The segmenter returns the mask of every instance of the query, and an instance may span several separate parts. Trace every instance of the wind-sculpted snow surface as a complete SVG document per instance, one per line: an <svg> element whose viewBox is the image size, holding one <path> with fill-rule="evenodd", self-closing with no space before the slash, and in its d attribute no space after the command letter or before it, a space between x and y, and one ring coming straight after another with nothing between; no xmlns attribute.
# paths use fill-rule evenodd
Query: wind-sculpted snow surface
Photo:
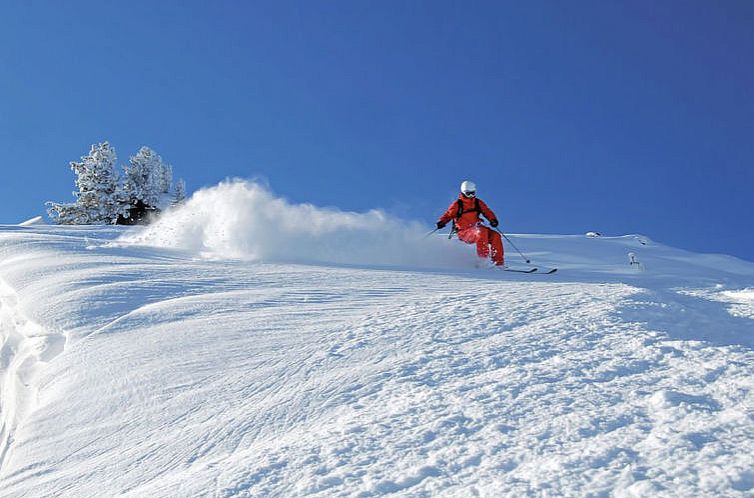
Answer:
<svg viewBox="0 0 754 498"><path fill-rule="evenodd" d="M185 242L158 241L160 232L88 227L0 227L0 338L0 420L4 421L0 497L162 496L181 497L579 496L652 497L701 496L745 497L754 494L754 321L751 311L754 264L727 257L691 254L635 236L603 237L511 235L536 263L559 266L556 275L524 275L490 270L357 267L251 262L247 256L266 258L234 239L224 260L224 245L212 240L219 228L197 234L205 241L194 250L213 248L214 259L197 258L189 249L190 213L187 209L168 220ZM230 184L225 194L246 198L256 187ZM164 248L110 242L146 236ZM430 252L447 241L440 237L423 240ZM641 267L627 263L629 251L639 259Z"/></svg>
<svg viewBox="0 0 754 498"><path fill-rule="evenodd" d="M160 220L144 229L121 238L120 242L178 249L203 256L236 258L259 261L294 262L324 262L333 263L435 267L443 265L470 266L473 262L468 253L460 250L455 244L428 245L424 239L427 229L415 223L393 218L378 209L364 213L344 212L334 208L323 208L308 204L292 204L274 195L258 183L239 181L232 181L196 192L186 203L162 216Z"/></svg>

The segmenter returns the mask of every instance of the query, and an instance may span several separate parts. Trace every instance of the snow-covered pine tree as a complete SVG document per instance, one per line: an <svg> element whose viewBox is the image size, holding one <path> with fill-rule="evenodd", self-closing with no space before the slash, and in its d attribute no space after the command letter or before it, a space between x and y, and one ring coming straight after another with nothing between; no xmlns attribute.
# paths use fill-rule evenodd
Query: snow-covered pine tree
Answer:
<svg viewBox="0 0 754 498"><path fill-rule="evenodd" d="M186 190L185 181L182 179L180 179L176 182L173 196L172 205L176 205L181 204L185 201Z"/></svg>
<svg viewBox="0 0 754 498"><path fill-rule="evenodd" d="M80 189L72 194L78 199L74 204L64 204L52 202L46 203L50 206L48 213L55 222L61 224L114 224L120 215L126 212L119 186L119 180L115 165L117 158L115 149L107 142L92 145L89 154L82 157L80 162L71 162L70 167L77 174L76 185Z"/></svg>
<svg viewBox="0 0 754 498"><path fill-rule="evenodd" d="M143 146L135 155L130 157L129 164L123 167L124 173L123 192L127 201L130 206L135 206L141 202L145 208L157 208L161 191L162 169L162 160L150 147Z"/></svg>
<svg viewBox="0 0 754 498"><path fill-rule="evenodd" d="M172 165L168 164L162 162L160 157L160 189L161 193L169 193L171 188L173 179L172 170Z"/></svg>

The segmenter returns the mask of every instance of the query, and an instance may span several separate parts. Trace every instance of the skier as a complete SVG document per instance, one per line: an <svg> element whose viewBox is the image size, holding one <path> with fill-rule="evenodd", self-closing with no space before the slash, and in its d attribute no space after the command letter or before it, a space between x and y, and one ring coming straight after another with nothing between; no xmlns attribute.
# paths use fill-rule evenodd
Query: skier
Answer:
<svg viewBox="0 0 754 498"><path fill-rule="evenodd" d="M500 233L485 226L480 218L480 214L485 217L493 228L498 226L499 222L496 216L481 199L476 197L476 185L467 179L461 183L459 198L453 202L437 222L437 229L441 229L446 226L449 221L453 220L453 230L461 241L471 244L476 243L477 255L485 260L490 258L496 266L504 266L504 250Z"/></svg>

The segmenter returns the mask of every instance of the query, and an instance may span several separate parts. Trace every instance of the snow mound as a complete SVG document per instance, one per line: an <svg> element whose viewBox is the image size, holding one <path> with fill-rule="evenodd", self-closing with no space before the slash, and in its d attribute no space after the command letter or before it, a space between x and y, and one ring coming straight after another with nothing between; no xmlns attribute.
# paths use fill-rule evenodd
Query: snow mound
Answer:
<svg viewBox="0 0 754 498"><path fill-rule="evenodd" d="M205 257L233 258L257 261L383 265L426 267L468 265L473 264L473 255L454 244L443 243L425 238L427 228L418 223L394 218L377 209L363 213L345 212L335 208L318 207L311 204L293 204L272 194L266 187L254 182L235 180L198 191L184 204L167 212L153 225L127 233L119 239L120 243L177 249Z"/></svg>
<svg viewBox="0 0 754 498"><path fill-rule="evenodd" d="M36 216L21 223L20 222L18 226L26 226L43 225L45 224L42 216Z"/></svg>

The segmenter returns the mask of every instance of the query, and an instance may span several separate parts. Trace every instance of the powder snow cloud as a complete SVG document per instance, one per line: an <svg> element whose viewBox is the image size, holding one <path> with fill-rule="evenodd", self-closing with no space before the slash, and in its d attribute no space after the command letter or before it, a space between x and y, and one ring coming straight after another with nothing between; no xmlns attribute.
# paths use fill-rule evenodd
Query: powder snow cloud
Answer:
<svg viewBox="0 0 754 498"><path fill-rule="evenodd" d="M252 181L232 180L198 191L182 205L167 211L154 224L129 231L118 242L177 249L206 257L231 258L270 262L316 262L365 265L406 265L422 267L453 266L468 266L473 260L473 251L456 241L449 242L445 237L424 237L428 230L423 224L393 217L378 209L360 213L320 207L309 204L294 204L276 196L264 186Z"/></svg>

